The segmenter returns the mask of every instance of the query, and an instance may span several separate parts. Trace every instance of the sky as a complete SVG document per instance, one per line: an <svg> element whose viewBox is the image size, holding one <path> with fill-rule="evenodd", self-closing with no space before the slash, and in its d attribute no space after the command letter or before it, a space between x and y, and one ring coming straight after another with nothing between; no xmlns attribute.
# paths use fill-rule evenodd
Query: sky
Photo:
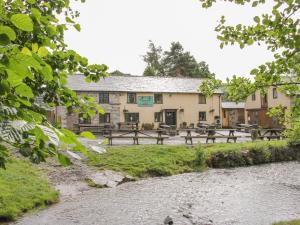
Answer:
<svg viewBox="0 0 300 225"><path fill-rule="evenodd" d="M220 43L217 39L217 34L214 30L218 23L218 21L223 14L226 18L227 24L233 25L238 23L245 24L252 24L254 16L270 11L271 1L267 4L258 8L252 8L249 6L239 6L229 3L219 3L208 9L203 9L200 2L195 0L88 0L84 3L73 3L72 7L80 12L80 16L77 20L81 25L81 32L78 32L74 29L70 29L66 32L65 39L70 48L75 50L80 54L88 58L90 63L105 64L109 67L109 71L119 70L125 73L129 73L133 75L142 75L146 65L141 57L147 52L148 41L151 40L156 44L162 46L163 50L168 50L172 41L179 41L183 46L186 51L190 51L198 61L204 61L208 63L211 71L215 73L217 78L224 80L232 75L249 76L251 69L265 62L273 59L273 55L263 46L254 45L241 50L238 46L229 46L222 49L218 48Z"/></svg>

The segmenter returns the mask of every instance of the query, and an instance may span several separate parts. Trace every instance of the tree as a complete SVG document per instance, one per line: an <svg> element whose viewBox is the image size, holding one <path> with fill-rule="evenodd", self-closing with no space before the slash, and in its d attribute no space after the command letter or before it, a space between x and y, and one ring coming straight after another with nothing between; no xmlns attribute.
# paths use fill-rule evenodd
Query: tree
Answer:
<svg viewBox="0 0 300 225"><path fill-rule="evenodd" d="M163 67L161 62L162 58L162 49L160 46L156 47L154 43L151 41L149 41L149 46L148 44L149 51L143 56L143 60L147 63L147 66L143 74L146 76L163 76L164 74L164 72Z"/></svg>
<svg viewBox="0 0 300 225"><path fill-rule="evenodd" d="M89 65L88 60L67 47L64 41L64 32L72 27L79 31L81 26L74 21L79 16L79 12L72 10L69 5L69 0L0 0L0 166L4 167L8 149L13 147L19 149L24 155L28 156L34 161L39 162L49 155L56 155L61 163L68 164L69 160L59 151L58 146L71 146L85 153L86 149L76 140L76 135L65 129L53 127L47 120L45 115L48 107L65 106L69 112L82 112L86 116L92 116L103 111L101 107L95 103L94 99L87 96L78 97L75 93L66 86L67 75L78 72L83 73L86 77L87 82L94 82L99 81L100 77L106 76L107 65ZM92 137L90 133L85 132L81 136ZM64 17L65 22L61 22Z"/></svg>
<svg viewBox="0 0 300 225"><path fill-rule="evenodd" d="M169 51L163 51L160 46L156 47L152 41L150 41L149 46L149 50L144 57L144 61L148 64L144 72L144 76L175 76L188 77L211 78L215 76L215 75L209 71L208 65L203 61L199 63L196 60L190 53L185 51L182 45L178 42L172 42L171 46Z"/></svg>
<svg viewBox="0 0 300 225"><path fill-rule="evenodd" d="M230 44L232 45L237 44L242 48L253 45L255 42L259 45L263 44L267 46L268 50L274 52L274 61L267 62L252 70L250 72L254 79L252 80L242 77L234 76L233 79L227 81L227 87L229 94L229 98L235 101L238 101L245 98L253 93L257 90L265 91L270 86L279 86L282 92L290 96L296 96L300 89L299 83L300 79L300 66L299 62L300 52L300 20L299 18L300 4L299 0L274 0L272 13L268 14L258 15L253 18L253 24L249 26L239 24L235 26L230 26L225 24L225 17L221 18L220 23L215 29L218 33L221 48ZM296 131L300 135L300 102L298 98L295 98L293 107L292 107L289 121L290 125L290 131ZM226 0L224 1L242 5L251 4L252 7L256 7L260 4L264 4L266 0ZM210 7L217 1L215 0L200 0L204 8ZM208 91L208 86L215 88L217 87L206 82L200 89L204 88Z"/></svg>
<svg viewBox="0 0 300 225"><path fill-rule="evenodd" d="M110 73L108 73L112 76L126 76L131 75L131 74L120 72L122 71L116 70L114 71Z"/></svg>

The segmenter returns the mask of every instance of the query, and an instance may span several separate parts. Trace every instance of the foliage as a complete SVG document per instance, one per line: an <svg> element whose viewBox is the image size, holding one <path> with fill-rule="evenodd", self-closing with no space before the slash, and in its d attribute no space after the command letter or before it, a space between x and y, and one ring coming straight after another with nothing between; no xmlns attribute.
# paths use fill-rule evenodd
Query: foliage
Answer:
<svg viewBox="0 0 300 225"><path fill-rule="evenodd" d="M59 155L57 148L57 143L71 144L77 148L85 149L71 132L61 129L56 129L47 121L46 114L52 108L59 105L67 108L68 112L79 111L88 116L92 116L103 111L93 98L86 96L80 97L66 86L67 75L79 72L85 74L87 82L98 82L101 76L106 76L107 65L89 65L88 60L67 47L64 41L64 32L71 27L80 31L80 25L74 21L79 16L79 12L72 10L69 5L69 0L51 0L47 1L39 0L0 0L0 126L0 143L6 143L0 150L0 165L3 166L5 156L4 152L7 146L12 146L22 149L31 149L26 151L33 161L39 162L49 155Z"/></svg>
<svg viewBox="0 0 300 225"><path fill-rule="evenodd" d="M116 70L115 71L108 73L112 76L127 76L131 75L131 74L120 72L122 71Z"/></svg>
<svg viewBox="0 0 300 225"><path fill-rule="evenodd" d="M274 60L270 62L266 62L258 67L251 70L250 73L254 77L253 81L246 78L233 76L233 79L227 81L227 90L229 94L229 98L234 101L239 101L254 93L257 89L263 92L270 86L280 86L280 91L291 97L295 97L299 93L300 87L299 83L300 79L300 18L299 19L300 3L298 0L275 0L273 3L272 12L268 14L258 15L253 18L253 24L248 26L240 24L234 26L226 25L226 21L224 15L221 19L219 24L215 29L218 33L218 38L220 41L220 48L223 48L224 46L238 44L242 50L245 46L250 46L256 43L259 45L264 44L270 51L274 53ZM266 4L265 0L226 0L224 1L242 5L251 4L252 7L256 7L261 4ZM288 122L298 131L299 124L296 128L292 122L300 120L299 114L300 108L298 103L294 103L291 116L292 120ZM206 8L211 7L217 0L200 0L202 3L202 7ZM211 88L217 88L212 85ZM211 91L207 92L208 95Z"/></svg>
<svg viewBox="0 0 300 225"><path fill-rule="evenodd" d="M48 182L41 178L41 174L29 163L22 160L13 159L6 163L7 170L0 170L0 221L7 221L16 219L16 217L22 213L35 208L44 206L56 202L58 199L58 194L54 189L50 188Z"/></svg>
<svg viewBox="0 0 300 225"><path fill-rule="evenodd" d="M109 169L126 173L138 177L161 176L165 176L188 172L197 171L201 170L207 166L216 168L225 167L242 166L281 161L295 160L297 157L297 150L293 148L289 148L286 141L261 141L257 142L249 142L236 144L234 143L210 144L198 146L187 146L183 145L175 146L162 146L156 145L121 147L110 147L105 154L92 154L89 159L91 165L95 166L101 169Z"/></svg>
<svg viewBox="0 0 300 225"><path fill-rule="evenodd" d="M144 71L144 76L178 76L191 77L208 78L212 78L216 75L210 72L207 62L202 61L198 63L196 59L192 56L190 52L184 51L183 46L178 42L172 42L171 46L169 51L165 51L159 46L157 47L151 40L148 47L149 51L143 57L144 61L148 64Z"/></svg>

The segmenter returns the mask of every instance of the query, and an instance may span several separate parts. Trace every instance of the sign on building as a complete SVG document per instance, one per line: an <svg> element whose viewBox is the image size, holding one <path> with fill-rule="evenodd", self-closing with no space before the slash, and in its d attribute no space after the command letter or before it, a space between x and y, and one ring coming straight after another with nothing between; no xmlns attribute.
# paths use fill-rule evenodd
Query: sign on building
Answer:
<svg viewBox="0 0 300 225"><path fill-rule="evenodd" d="M138 100L137 102L139 107L152 107L154 103L154 99L153 96L138 96Z"/></svg>

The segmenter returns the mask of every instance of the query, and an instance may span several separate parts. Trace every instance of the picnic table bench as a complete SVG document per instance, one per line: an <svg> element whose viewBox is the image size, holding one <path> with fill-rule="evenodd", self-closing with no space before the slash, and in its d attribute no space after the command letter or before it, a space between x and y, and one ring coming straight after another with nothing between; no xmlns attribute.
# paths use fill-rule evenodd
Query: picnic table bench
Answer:
<svg viewBox="0 0 300 225"><path fill-rule="evenodd" d="M241 131L244 130L244 132L248 133L252 128L257 126L258 125L244 124L237 124L236 129L237 131Z"/></svg>
<svg viewBox="0 0 300 225"><path fill-rule="evenodd" d="M158 141L155 143L163 145L164 138L165 139L169 138L168 136L164 136L162 135L164 131L165 130L158 130L156 131L158 135L156 136L152 136L141 131L142 130L135 129L133 130L121 130L126 132L125 133L117 135L113 135L112 130L110 130L109 135L105 135L104 137L108 139L109 143L109 145L113 145L112 144L113 139L133 139L133 144L139 145L139 139L155 139ZM134 134L129 136L128 136L129 134ZM142 136L138 134L142 134L144 136Z"/></svg>
<svg viewBox="0 0 300 225"><path fill-rule="evenodd" d="M75 133L79 133L85 131L89 131L94 133L98 133L105 134L105 133L107 129L111 129L111 124L109 123L105 123L103 124L94 125L88 124L73 124L74 129L73 127Z"/></svg>
<svg viewBox="0 0 300 225"><path fill-rule="evenodd" d="M138 129L138 124L140 123L136 122L118 122L117 125L118 125L118 129L120 130L124 129L122 130L128 130L132 129L130 130Z"/></svg>
<svg viewBox="0 0 300 225"><path fill-rule="evenodd" d="M214 144L217 138L225 138L227 139L227 143L229 143L230 140L233 140L236 144L237 138L239 138L242 136L235 136L234 134L236 130L234 129L227 129L225 130L230 132L229 133L228 135L224 135L217 132L218 131L222 130L226 131L223 129L208 129L206 130L208 134L209 135L194 135L193 137L191 133L192 129L186 129L187 135L185 136L180 136L184 138L185 138L185 143L188 144L188 140L192 146L193 142L193 138L204 138L206 139L206 143L208 143L209 140L212 140ZM215 135L218 134L220 135Z"/></svg>
<svg viewBox="0 0 300 225"><path fill-rule="evenodd" d="M261 140L265 140L263 139L266 138L270 141L272 139L276 139L280 140L280 138L284 138L284 135L282 135L283 129L277 128L271 128L269 129L257 129L257 136L253 135L253 139L255 140L256 138Z"/></svg>

